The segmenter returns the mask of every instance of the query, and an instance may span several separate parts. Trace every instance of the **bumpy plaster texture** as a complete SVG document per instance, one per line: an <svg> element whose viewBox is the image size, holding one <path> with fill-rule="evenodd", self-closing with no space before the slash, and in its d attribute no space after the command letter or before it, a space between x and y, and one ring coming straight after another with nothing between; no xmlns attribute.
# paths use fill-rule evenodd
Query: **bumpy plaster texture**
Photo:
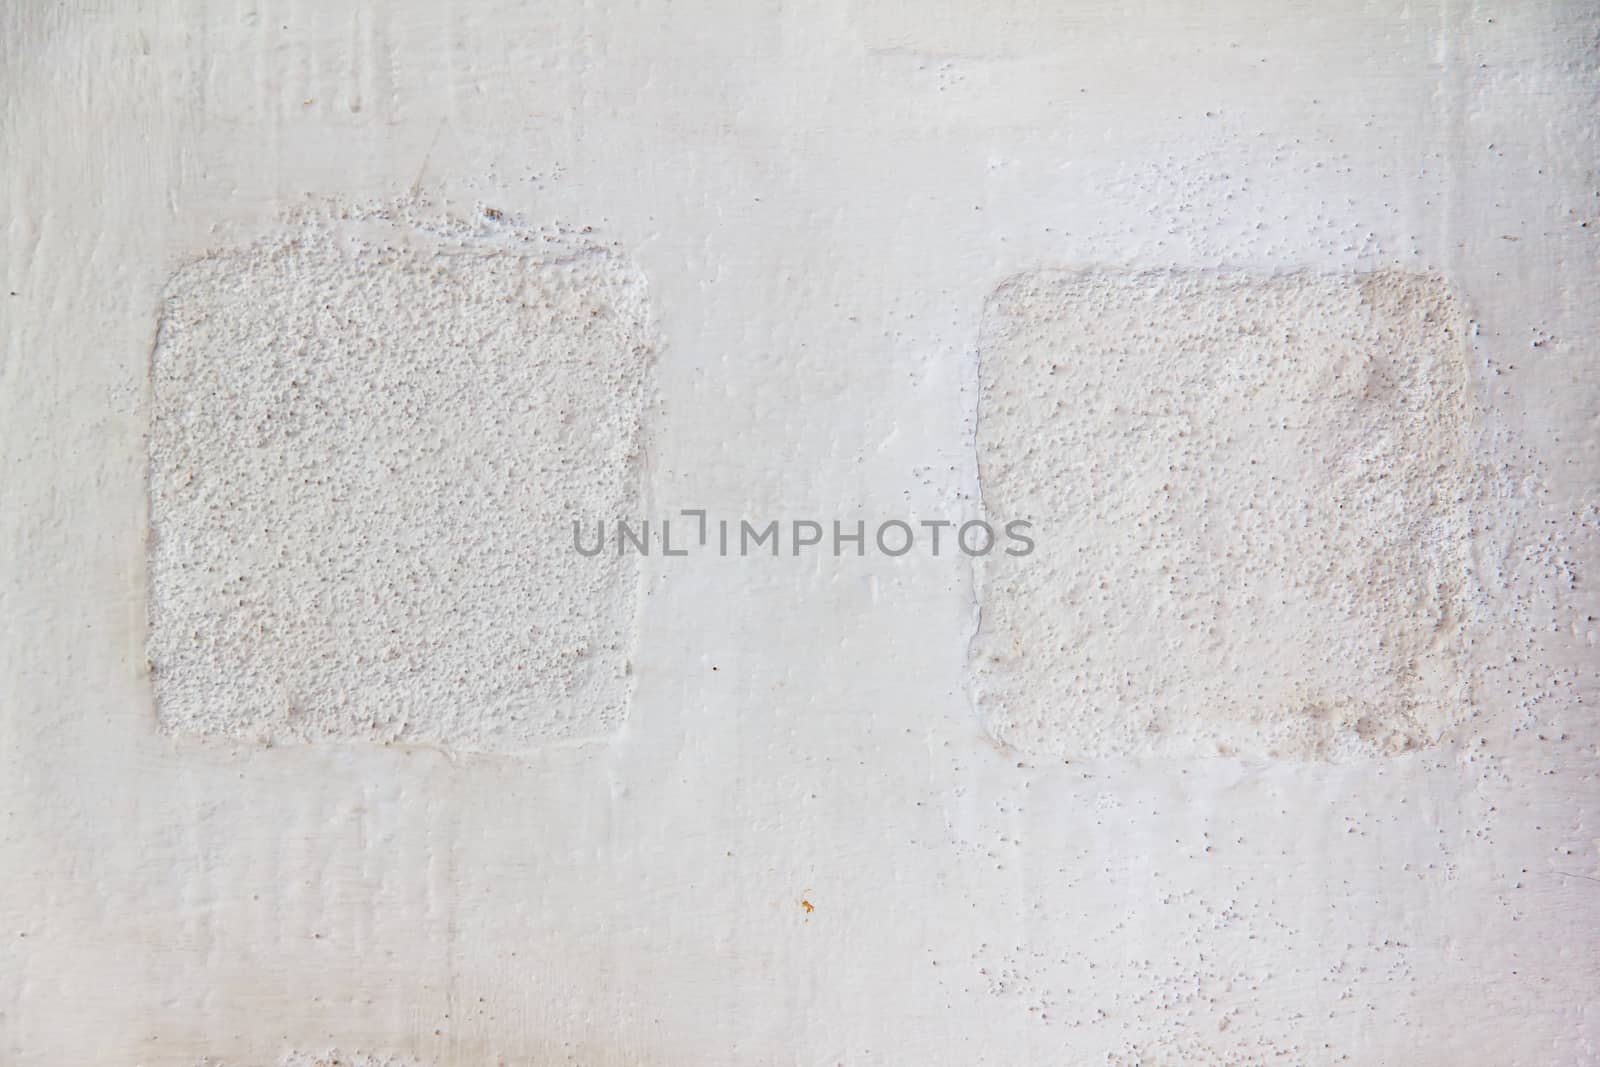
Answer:
<svg viewBox="0 0 1600 1067"><path fill-rule="evenodd" d="M993 518L1033 518L1039 547L1030 558L982 561L971 682L980 713L995 738L1028 753L1057 756L1233 754L1316 759L1399 752L1427 744L1466 712L1470 698L1459 657L1474 604L1471 541L1480 483L1472 457L1475 406L1469 384L1470 323L1447 287L1432 277L1402 274L1338 275L1194 272L1037 272L1010 280L992 296L982 326L977 444L984 507Z"/></svg>
<svg viewBox="0 0 1600 1067"><path fill-rule="evenodd" d="M322 1052L289 1051L276 1061L277 1067L428 1067L424 1062L409 1056L371 1053L359 1051L345 1052L338 1049L330 1049ZM194 1067L239 1067L232 1063L208 1057L195 1062Z"/></svg>
<svg viewBox="0 0 1600 1067"><path fill-rule="evenodd" d="M346 1053L335 1049L322 1053L292 1052L285 1055L282 1061L282 1067L425 1067L421 1062L410 1057L382 1055L360 1052Z"/></svg>
<svg viewBox="0 0 1600 1067"><path fill-rule="evenodd" d="M636 578L634 557L579 559L572 550L571 521L638 512L642 416L652 378L645 285L624 257L578 233L518 229L491 211L471 224L373 209L304 212L282 237L203 258L172 279L152 363L154 415L150 446L151 660L160 719L170 730L269 739L368 739L494 751L607 734L627 710Z"/></svg>

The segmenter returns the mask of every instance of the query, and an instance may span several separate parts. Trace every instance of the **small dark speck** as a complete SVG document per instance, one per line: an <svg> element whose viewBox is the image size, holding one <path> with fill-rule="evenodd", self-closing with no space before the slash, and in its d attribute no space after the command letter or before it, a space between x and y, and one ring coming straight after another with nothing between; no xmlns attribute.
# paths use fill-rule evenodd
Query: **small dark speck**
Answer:
<svg viewBox="0 0 1600 1067"><path fill-rule="evenodd" d="M503 219L504 215L503 211L497 208L489 207L484 207L483 214L487 217L497 221Z"/></svg>

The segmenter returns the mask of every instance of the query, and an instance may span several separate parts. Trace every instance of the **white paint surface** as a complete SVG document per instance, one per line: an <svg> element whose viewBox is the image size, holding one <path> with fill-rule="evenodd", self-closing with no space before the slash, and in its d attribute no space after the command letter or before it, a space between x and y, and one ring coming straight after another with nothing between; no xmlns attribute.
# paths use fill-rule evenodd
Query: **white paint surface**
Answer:
<svg viewBox="0 0 1600 1067"><path fill-rule="evenodd" d="M1596 11L1586 3L994 5L829 4L245 6L199 2L0 9L6 95L0 150L7 200L0 436L0 1064L37 1065L899 1064L1214 1063L1574 1064L1600 1061L1596 743L1600 432ZM147 476L161 440L156 327L187 264L291 241L299 209L404 203L472 230L564 228L627 262L648 290L659 404L646 408L641 506L657 517L696 507L724 516L963 520L980 514L979 351L989 297L1009 279L1060 272L1437 277L1473 330L1464 358L1478 427L1470 457L1489 494L1469 559L1477 589L1441 688L1466 693L1409 752L1311 757L998 746L968 684L981 590L962 556L648 559L638 572L628 709L604 739L474 753L442 703L425 707L426 745L345 727L257 739L162 728L151 593L161 568ZM1223 694L1238 666L1182 648L1129 660ZM202 706L233 722L260 721L247 690L232 701L213 678ZM1413 638L1432 605L1363 608ZM571 549L529 542L514 587ZM1077 420L1071 431L1108 464L1117 450ZM441 528L499 535L444 513ZM430 359L384 336L396 359ZM1059 547L1083 530L1040 528Z"/></svg>

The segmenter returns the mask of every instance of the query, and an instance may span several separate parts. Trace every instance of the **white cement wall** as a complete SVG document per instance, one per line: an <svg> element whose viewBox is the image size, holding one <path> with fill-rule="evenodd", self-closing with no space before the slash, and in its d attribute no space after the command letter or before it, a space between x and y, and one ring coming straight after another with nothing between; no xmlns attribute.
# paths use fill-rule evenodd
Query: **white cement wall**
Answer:
<svg viewBox="0 0 1600 1067"><path fill-rule="evenodd" d="M1575 1064L1600 1062L1600 722L1600 348L1600 10L1588 3L1045 3L219 4L6 4L0 158L6 208L0 415L0 1065L451 1067L484 1064ZM844 553L765 554L579 555L569 523L636 515L692 532L685 508L715 520L946 523L944 551ZM1033 554L970 559L950 542L963 522L1032 520Z"/></svg>

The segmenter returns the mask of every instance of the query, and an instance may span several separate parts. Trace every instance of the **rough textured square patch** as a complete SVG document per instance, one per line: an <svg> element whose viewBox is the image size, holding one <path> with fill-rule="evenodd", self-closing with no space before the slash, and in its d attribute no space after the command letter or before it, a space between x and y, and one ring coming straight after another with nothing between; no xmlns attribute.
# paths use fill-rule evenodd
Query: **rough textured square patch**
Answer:
<svg viewBox="0 0 1600 1067"><path fill-rule="evenodd" d="M992 295L981 327L977 445L982 496L990 520L1034 519L1037 550L1029 557L978 562L980 618L969 667L976 706L995 739L1031 754L1057 756L1232 754L1317 759L1400 752L1427 744L1467 710L1461 627L1474 608L1470 546L1479 485L1469 447L1473 418L1467 317L1447 287L1430 277L1387 272L1367 276L1207 272L1039 272L1012 279Z"/></svg>
<svg viewBox="0 0 1600 1067"><path fill-rule="evenodd" d="M636 558L580 557L572 550L572 521L638 511L642 423L652 361L644 280L623 256L578 234L520 229L497 217L453 223L377 210L303 213L275 239L205 257L172 278L152 362L154 416L150 441L150 654L160 721L170 730L263 739L367 739L496 752L606 734L620 725L629 703Z"/></svg>

